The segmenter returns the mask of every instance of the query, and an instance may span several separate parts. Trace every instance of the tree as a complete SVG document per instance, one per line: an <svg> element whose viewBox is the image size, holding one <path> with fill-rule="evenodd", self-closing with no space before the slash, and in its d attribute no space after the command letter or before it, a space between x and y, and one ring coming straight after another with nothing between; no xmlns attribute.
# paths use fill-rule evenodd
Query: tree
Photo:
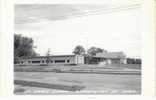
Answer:
<svg viewBox="0 0 156 100"><path fill-rule="evenodd" d="M34 49L35 48L33 39L28 37L25 37L19 34L14 34L14 57L16 61L18 58L25 57L30 57L38 55L37 54Z"/></svg>
<svg viewBox="0 0 156 100"><path fill-rule="evenodd" d="M75 47L73 53L76 55L81 55L85 54L85 50L83 46L79 45Z"/></svg>
<svg viewBox="0 0 156 100"><path fill-rule="evenodd" d="M49 48L46 54L46 56L50 56L50 50Z"/></svg>
<svg viewBox="0 0 156 100"><path fill-rule="evenodd" d="M127 58L127 64L135 64L135 59L133 58Z"/></svg>
<svg viewBox="0 0 156 100"><path fill-rule="evenodd" d="M87 50L87 51L88 56L95 56L97 52L98 53L107 52L106 50L96 47L91 47L91 48Z"/></svg>
<svg viewBox="0 0 156 100"><path fill-rule="evenodd" d="M87 56L88 56L86 60L87 63L90 64L97 64L97 59L94 58L93 56L94 56L98 53L108 52L106 50L96 47L91 47L91 48L87 50Z"/></svg>
<svg viewBox="0 0 156 100"><path fill-rule="evenodd" d="M142 63L141 59L136 59L136 64L141 64Z"/></svg>
<svg viewBox="0 0 156 100"><path fill-rule="evenodd" d="M46 61L47 65L51 60L50 59L50 50L49 48L46 54L46 59L47 57Z"/></svg>

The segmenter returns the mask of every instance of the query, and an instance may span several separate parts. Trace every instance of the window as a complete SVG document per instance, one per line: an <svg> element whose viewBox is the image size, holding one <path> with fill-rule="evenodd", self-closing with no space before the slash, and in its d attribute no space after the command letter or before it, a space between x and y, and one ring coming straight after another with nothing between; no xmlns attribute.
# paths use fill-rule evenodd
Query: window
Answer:
<svg viewBox="0 0 156 100"><path fill-rule="evenodd" d="M55 63L65 63L65 60L55 60Z"/></svg>
<svg viewBox="0 0 156 100"><path fill-rule="evenodd" d="M32 61L32 63L40 63L40 61Z"/></svg>
<svg viewBox="0 0 156 100"><path fill-rule="evenodd" d="M18 64L19 62L18 61L14 61L14 64Z"/></svg>
<svg viewBox="0 0 156 100"><path fill-rule="evenodd" d="M28 61L28 63L31 63L31 61Z"/></svg>
<svg viewBox="0 0 156 100"><path fill-rule="evenodd" d="M68 64L70 61L71 60L67 60Z"/></svg>
<svg viewBox="0 0 156 100"><path fill-rule="evenodd" d="M53 63L53 61L50 62Z"/></svg>
<svg viewBox="0 0 156 100"><path fill-rule="evenodd" d="M46 63L49 63L49 60L46 60Z"/></svg>

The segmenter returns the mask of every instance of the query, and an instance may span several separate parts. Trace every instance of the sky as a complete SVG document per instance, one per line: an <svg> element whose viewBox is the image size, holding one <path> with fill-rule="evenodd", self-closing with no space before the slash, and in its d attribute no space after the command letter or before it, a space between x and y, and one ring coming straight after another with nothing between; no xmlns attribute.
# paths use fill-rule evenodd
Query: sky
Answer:
<svg viewBox="0 0 156 100"><path fill-rule="evenodd" d="M15 34L21 34L24 36L30 37L34 39L34 43L37 48L35 50L41 55L45 55L49 48L51 53L55 55L68 54L72 54L73 49L78 45L82 45L86 50L93 46L102 48L110 52L117 52L122 51L129 57L141 57L141 11L139 5L111 5L105 4L101 5L85 4L53 4L49 5L45 4L35 5L36 4L22 5L15 5Z"/></svg>

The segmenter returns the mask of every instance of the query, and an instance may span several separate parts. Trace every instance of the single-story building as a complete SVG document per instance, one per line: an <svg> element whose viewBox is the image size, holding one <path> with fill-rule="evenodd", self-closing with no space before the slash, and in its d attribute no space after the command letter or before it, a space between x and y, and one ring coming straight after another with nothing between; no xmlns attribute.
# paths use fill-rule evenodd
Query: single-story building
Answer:
<svg viewBox="0 0 156 100"><path fill-rule="evenodd" d="M89 57L85 55L59 55L45 56L41 56L26 58L22 58L15 62L16 65L48 65L46 64L51 65L61 65L59 64L66 65L71 65L76 64L74 65L81 64L126 64L127 60L126 62L126 55L122 52L107 52L103 53L97 53L94 57L93 55L92 59L88 59ZM92 63L87 63L90 62ZM91 61L88 61L89 60Z"/></svg>
<svg viewBox="0 0 156 100"><path fill-rule="evenodd" d="M107 52L103 53L97 53L93 58L97 60L98 64L126 64L127 60L126 62L126 55L122 52Z"/></svg>
<svg viewBox="0 0 156 100"><path fill-rule="evenodd" d="M55 55L51 56L41 56L26 58L19 59L18 62L14 63L17 65L46 65L46 64L50 65L65 64L84 64L84 56L78 55Z"/></svg>

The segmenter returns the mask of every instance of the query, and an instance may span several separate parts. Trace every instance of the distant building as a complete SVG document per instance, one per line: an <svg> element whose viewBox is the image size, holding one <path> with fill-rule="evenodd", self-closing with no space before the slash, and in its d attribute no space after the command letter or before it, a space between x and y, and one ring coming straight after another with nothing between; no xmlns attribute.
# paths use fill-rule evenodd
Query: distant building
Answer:
<svg viewBox="0 0 156 100"><path fill-rule="evenodd" d="M97 63L101 64L99 63L106 64L126 64L127 60L126 62L126 55L122 52L108 52L104 53L97 53L93 58L97 60Z"/></svg>
<svg viewBox="0 0 156 100"><path fill-rule="evenodd" d="M48 65L46 64L51 65L55 65L59 64L57 65L62 64L84 64L84 56L78 55L55 55L51 56L47 56L49 57L45 56L42 56L34 57L19 59L19 61L14 64L18 65Z"/></svg>

